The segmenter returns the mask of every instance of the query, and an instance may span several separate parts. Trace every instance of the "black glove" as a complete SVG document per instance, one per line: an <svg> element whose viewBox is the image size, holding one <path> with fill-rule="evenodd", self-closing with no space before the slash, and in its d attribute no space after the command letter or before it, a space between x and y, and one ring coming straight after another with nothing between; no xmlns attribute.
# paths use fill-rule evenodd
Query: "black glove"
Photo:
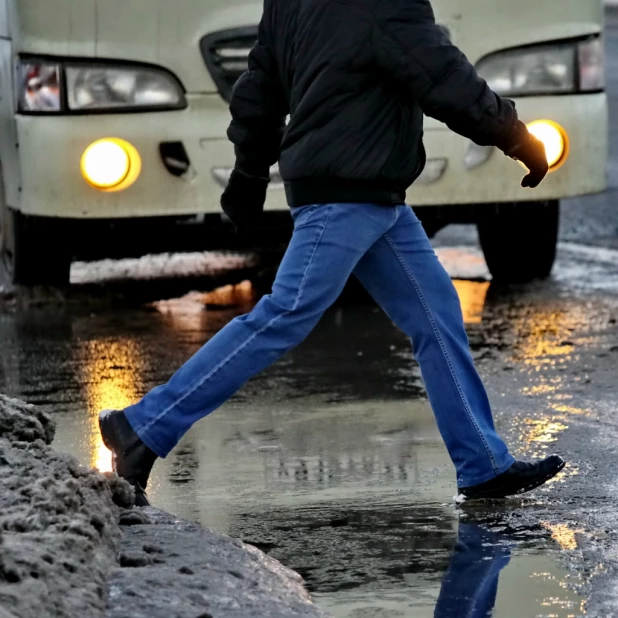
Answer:
<svg viewBox="0 0 618 618"><path fill-rule="evenodd" d="M520 161L529 169L530 173L523 178L521 186L525 188L536 188L542 181L548 173L549 169L546 151L544 144L531 133L526 132L518 143L505 153L515 160Z"/></svg>
<svg viewBox="0 0 618 618"><path fill-rule="evenodd" d="M236 169L232 173L228 184L221 198L221 205L225 214L233 223L237 233L245 234L256 225L263 211L266 198L266 193L269 182L268 178L250 176Z"/></svg>

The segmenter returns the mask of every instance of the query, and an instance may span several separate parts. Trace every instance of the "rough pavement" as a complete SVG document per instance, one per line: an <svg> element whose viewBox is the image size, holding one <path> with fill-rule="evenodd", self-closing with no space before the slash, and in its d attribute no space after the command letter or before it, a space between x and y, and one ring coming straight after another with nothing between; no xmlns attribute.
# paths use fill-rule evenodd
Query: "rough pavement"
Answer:
<svg viewBox="0 0 618 618"><path fill-rule="evenodd" d="M120 562L125 568L117 571L111 581L108 618L261 618L327 618L327 614L313 605L300 576L255 548L195 524L152 509L147 509L143 520L138 517L143 513L133 513L134 518L125 517Z"/></svg>

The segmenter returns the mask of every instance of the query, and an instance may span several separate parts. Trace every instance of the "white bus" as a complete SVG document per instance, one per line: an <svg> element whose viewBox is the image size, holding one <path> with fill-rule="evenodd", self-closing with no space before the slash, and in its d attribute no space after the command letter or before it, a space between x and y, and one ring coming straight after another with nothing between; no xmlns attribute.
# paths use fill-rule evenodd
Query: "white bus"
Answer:
<svg viewBox="0 0 618 618"><path fill-rule="evenodd" d="M229 240L221 229L219 198L235 159L225 135L229 122L228 102L234 82L245 68L261 14L260 0L0 0L0 197L0 249L6 269L15 283L68 283L71 259L127 256L167 250L219 248ZM489 268L496 279L522 281L549 275L554 260L561 198L605 190L608 128L603 59L603 9L601 0L433 0L437 19L496 91L517 101L520 116L545 141L553 171L537 191L522 190L518 185L523 170L490 148L479 148L433 120L427 120L425 138L428 160L425 171L407 197L430 234L453 222L476 224ZM269 227L289 233L289 217L276 167L269 192L264 241Z"/></svg>

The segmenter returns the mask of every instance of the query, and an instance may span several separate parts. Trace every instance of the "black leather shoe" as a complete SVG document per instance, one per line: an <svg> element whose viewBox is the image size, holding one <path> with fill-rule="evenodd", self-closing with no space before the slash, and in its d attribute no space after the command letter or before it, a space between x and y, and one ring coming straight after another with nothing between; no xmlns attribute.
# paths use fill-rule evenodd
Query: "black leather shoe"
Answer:
<svg viewBox="0 0 618 618"><path fill-rule="evenodd" d="M135 507L150 506L145 490L147 486L150 473L157 458L156 454L143 443L131 427L123 411L115 411L107 410L100 413L99 420L99 426L104 445L112 452L113 470L135 488Z"/></svg>
<svg viewBox="0 0 618 618"><path fill-rule="evenodd" d="M504 473L489 481L473 487L459 488L459 492L468 499L499 499L528 492L542 485L555 476L565 467L565 461L556 454L534 463L517 461Z"/></svg>

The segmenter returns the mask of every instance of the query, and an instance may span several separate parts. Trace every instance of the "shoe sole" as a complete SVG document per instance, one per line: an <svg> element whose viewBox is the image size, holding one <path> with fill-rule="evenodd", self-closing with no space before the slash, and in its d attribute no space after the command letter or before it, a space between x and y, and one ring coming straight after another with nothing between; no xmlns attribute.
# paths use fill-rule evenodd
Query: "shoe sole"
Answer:
<svg viewBox="0 0 618 618"><path fill-rule="evenodd" d="M558 466L544 477L540 478L517 490L512 492L499 494L495 493L480 494L476 494L472 496L467 496L463 494L465 501L476 500L502 500L509 497L521 495L529 492L543 485L553 478L563 470L567 462L563 460Z"/></svg>

